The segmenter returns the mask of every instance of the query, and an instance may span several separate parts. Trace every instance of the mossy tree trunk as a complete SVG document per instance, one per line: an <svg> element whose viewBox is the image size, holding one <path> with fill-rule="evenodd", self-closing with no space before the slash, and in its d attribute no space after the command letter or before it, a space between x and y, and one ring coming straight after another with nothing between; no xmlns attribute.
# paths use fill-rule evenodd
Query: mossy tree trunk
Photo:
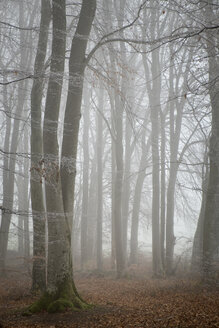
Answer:
<svg viewBox="0 0 219 328"><path fill-rule="evenodd" d="M32 291L35 292L45 290L46 286L46 270L45 237L45 211L43 197L42 178L43 170L43 164L42 160L43 154L43 146L42 142L43 140L42 129L41 110L43 94L43 77L48 37L48 31L51 18L50 0L41 0L41 16L40 29L37 52L35 60L34 70L35 80L34 78L31 94L31 182L31 199L33 219L33 258L34 258L32 274Z"/></svg>
<svg viewBox="0 0 219 328"><path fill-rule="evenodd" d="M83 0L78 23L72 43L69 65L69 82L64 124L62 150L60 166L59 161L58 125L65 59L66 31L66 25L65 0L52 0L53 33L51 63L45 110L43 134L45 182L46 182L46 201L48 225L48 256L47 279L47 288L40 300L33 304L30 308L30 312L36 312L44 309L50 312L62 311L66 308L83 308L87 306L80 298L74 286L71 247L71 235L73 216L74 191L76 168L76 162L78 138L79 124L81 113L81 103L83 84L83 80L85 65L85 52L96 8L96 1Z"/></svg>

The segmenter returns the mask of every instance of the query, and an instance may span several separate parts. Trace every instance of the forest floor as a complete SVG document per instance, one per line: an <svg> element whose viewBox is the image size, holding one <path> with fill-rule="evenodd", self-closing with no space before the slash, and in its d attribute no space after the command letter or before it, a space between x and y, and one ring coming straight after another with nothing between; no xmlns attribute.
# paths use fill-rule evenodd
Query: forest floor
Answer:
<svg viewBox="0 0 219 328"><path fill-rule="evenodd" d="M154 327L158 328L171 327L177 328L190 327L219 327L219 288L207 288L198 284L196 280L179 278L158 280L134 276L119 280L109 276L98 276L92 273L80 275L78 272L75 279L78 290L80 294L86 301L95 305L92 309L75 312L68 311L64 313L54 314L49 314L45 312L26 317L22 315L23 310L36 299L30 294L30 279L26 276L21 277L13 274L6 278L0 280L0 327L38 327L59 328L70 327L85 328L104 327L115 328Z"/></svg>

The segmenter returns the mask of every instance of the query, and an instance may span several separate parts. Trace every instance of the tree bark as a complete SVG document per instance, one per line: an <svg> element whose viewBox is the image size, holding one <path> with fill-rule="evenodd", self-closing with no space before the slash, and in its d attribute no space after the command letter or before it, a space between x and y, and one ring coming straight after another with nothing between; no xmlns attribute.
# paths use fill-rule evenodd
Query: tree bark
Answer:
<svg viewBox="0 0 219 328"><path fill-rule="evenodd" d="M84 107L84 112L83 116L84 120L83 131L83 188L82 205L81 228L81 270L83 270L85 265L88 258L88 211L89 177L89 118L90 120L89 113L89 94L90 93L86 92L85 97Z"/></svg>
<svg viewBox="0 0 219 328"><path fill-rule="evenodd" d="M96 143L97 153L97 170L98 174L97 189L97 222L96 231L97 239L96 237L97 253L96 264L98 272L99 271L101 271L103 267L102 248L102 237L103 215L103 166L102 162L103 154L103 120L101 114L103 110L104 98L104 90L100 88L99 95L99 109L100 113L97 113L97 139Z"/></svg>
<svg viewBox="0 0 219 328"><path fill-rule="evenodd" d="M217 59L217 54L218 36L215 31L207 32L207 48L209 67L209 92L212 111L212 121L211 134L209 148L210 169L209 174L209 179L206 198L206 203L204 215L203 238L203 269L202 271L204 280L208 281L214 274L215 269L213 260L217 249L219 245L219 168L219 113L218 109L219 105L219 92L218 77L219 65ZM214 6L213 1L209 0L206 10L206 21L210 24L215 19Z"/></svg>
<svg viewBox="0 0 219 328"><path fill-rule="evenodd" d="M76 162L79 124L81 113L81 102L83 82L85 53L90 32L95 13L96 5L96 1L83 0L78 23L72 43L69 64L69 80L68 93L65 113L61 161L61 169L59 166L59 152L57 136L58 122L64 69L65 55L66 25L65 0L53 0L53 35L50 77L48 87L44 121L44 133L43 137L44 145L44 155L46 178L46 198L48 222L48 234L49 238L48 253L48 281L47 290L39 301L32 305L29 311L34 312L44 309L50 312L54 312L68 308L82 308L87 306L80 298L74 284L72 268L71 241L71 235L73 216L74 190L76 169Z"/></svg>
<svg viewBox="0 0 219 328"><path fill-rule="evenodd" d="M42 108L44 67L46 55L48 39L48 33L51 16L50 0L41 0L41 15L40 30L37 51L34 68L35 80L34 78L31 94L31 181L30 179L31 187L31 198L33 221L33 258L32 281L32 291L34 292L46 290L46 264L45 241L45 230L46 216L43 195L43 147L42 124L41 114Z"/></svg>

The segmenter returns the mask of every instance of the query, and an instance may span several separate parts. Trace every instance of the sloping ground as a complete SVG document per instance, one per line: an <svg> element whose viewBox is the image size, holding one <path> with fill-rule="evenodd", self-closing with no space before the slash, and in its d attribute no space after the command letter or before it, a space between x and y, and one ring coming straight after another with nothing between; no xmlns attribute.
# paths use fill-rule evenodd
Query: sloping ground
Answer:
<svg viewBox="0 0 219 328"><path fill-rule="evenodd" d="M86 277L76 278L76 284L80 293L88 302L96 305L93 309L74 313L68 311L64 313L56 314L52 314L42 313L28 317L22 316L22 309L30 304L34 300L28 293L29 283L27 278L20 282L11 279L9 280L5 279L0 281L0 327L47 327L51 328L78 327L89 328L98 327L121 328L136 327L140 328L149 327L163 328L168 327L180 328L185 327L219 327L219 291L215 288L208 289L200 286L195 281L181 280L175 280L127 279L117 280L110 278L98 278L94 276Z"/></svg>

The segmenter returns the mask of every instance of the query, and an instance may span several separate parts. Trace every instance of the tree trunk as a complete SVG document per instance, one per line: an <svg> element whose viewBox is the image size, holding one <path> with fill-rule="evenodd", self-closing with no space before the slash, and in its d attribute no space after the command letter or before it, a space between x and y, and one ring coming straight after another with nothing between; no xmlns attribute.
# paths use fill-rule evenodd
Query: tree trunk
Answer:
<svg viewBox="0 0 219 328"><path fill-rule="evenodd" d="M53 0L53 37L51 63L51 72L48 87L46 105L44 123L44 148L46 183L46 193L49 243L48 248L48 281L47 290L39 301L32 305L30 311L34 312L43 309L54 312L68 308L82 308L87 305L81 300L77 292L74 284L72 268L71 241L71 231L73 216L74 190L79 123L81 114L81 102L83 82L85 53L88 40L96 8L96 1L83 0L78 23L72 43L69 65L69 84L64 123L61 164L61 175L59 169L59 153L57 135L59 113L64 69L65 53L66 20L65 7L65 1L61 0Z"/></svg>
<svg viewBox="0 0 219 328"><path fill-rule="evenodd" d="M218 109L219 105L219 89L217 81L218 76L219 66L217 59L217 54L218 36L215 31L210 31L207 35L207 48L209 64L209 92L212 111L212 125L210 142L209 147L209 154L210 164L209 181L207 190L205 212L204 211L203 240L203 278L207 281L212 278L215 270L213 260L217 249L219 245L219 168L219 113ZM209 0L206 10L206 18L209 24L215 19L214 6L213 2Z"/></svg>
<svg viewBox="0 0 219 328"><path fill-rule="evenodd" d="M31 187L31 198L33 221L33 258L32 281L32 291L34 292L46 290L46 264L45 241L45 228L46 218L43 195L43 146L42 125L41 116L43 92L44 71L44 67L47 49L48 35L48 31L51 18L50 0L41 0L41 16L40 29L37 52L35 60L34 70L35 80L34 78L31 94L31 181L30 179Z"/></svg>
<svg viewBox="0 0 219 328"><path fill-rule="evenodd" d="M127 259L127 250L128 228L129 207L130 189L130 179L131 157L131 131L130 118L127 113L126 120L125 141L125 163L123 187L122 204L122 236L123 244L124 260L126 263Z"/></svg>
<svg viewBox="0 0 219 328"><path fill-rule="evenodd" d="M103 120L101 114L103 110L104 98L104 90L100 88L99 97L99 109L100 113L97 113L97 139L96 143L97 153L97 171L98 175L97 188L97 227L96 231L97 237L97 265L97 271L101 271L103 266L102 251L102 236L103 214L103 166L102 162L103 154Z"/></svg>
<svg viewBox="0 0 219 328"><path fill-rule="evenodd" d="M137 264L138 246L138 236L139 218L140 206L142 190L145 177L146 169L146 163L145 158L146 160L151 144L151 138L148 139L147 144L145 144L146 134L146 128L145 128L147 123L146 116L143 125L142 142L142 151L140 163L139 167L139 171L135 187L133 205L132 215L131 228L130 252L130 257L129 264Z"/></svg>
<svg viewBox="0 0 219 328"><path fill-rule="evenodd" d="M206 164L206 171L203 175L202 188L202 200L200 212L198 221L196 231L194 236L192 253L191 266L191 271L199 273L200 272L202 267L203 253L203 230L204 218L206 202L206 191L208 184L208 178L209 174L208 169Z"/></svg>
<svg viewBox="0 0 219 328"><path fill-rule="evenodd" d="M160 121L161 141L161 147L160 151L161 155L160 154L161 162L161 193L160 200L161 204L160 217L160 245L161 251L160 249L162 267L165 268L165 234L166 214L166 165L165 161L166 157L165 155L166 147L165 123L165 114L162 112L160 112Z"/></svg>
<svg viewBox="0 0 219 328"><path fill-rule="evenodd" d="M86 92L85 97L83 119L84 117L83 134L83 188L82 205L81 228L81 270L83 270L87 260L88 256L88 244L87 246L88 240L88 204L89 182L89 119L90 121L89 112L90 108L89 107L89 92Z"/></svg>

